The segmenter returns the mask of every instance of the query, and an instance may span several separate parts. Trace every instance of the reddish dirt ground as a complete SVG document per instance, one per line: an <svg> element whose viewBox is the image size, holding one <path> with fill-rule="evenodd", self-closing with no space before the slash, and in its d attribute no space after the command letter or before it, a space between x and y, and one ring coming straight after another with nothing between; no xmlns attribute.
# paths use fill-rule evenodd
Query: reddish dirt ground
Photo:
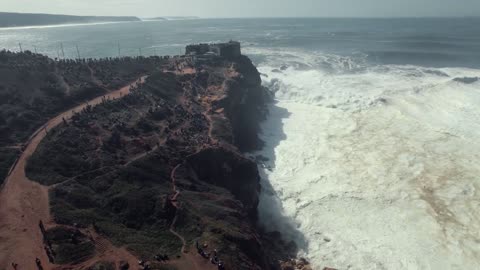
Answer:
<svg viewBox="0 0 480 270"><path fill-rule="evenodd" d="M41 259L44 270L59 269L48 263L48 259L43 248L43 241L38 224L41 219L47 228L55 226L50 214L48 192L48 188L30 180L26 177L25 168L27 160L35 151L39 144L46 135L46 131L62 123L63 119L70 119L74 112L79 112L88 105L94 106L101 103L104 98L111 99L119 98L129 93L130 87L143 82L146 77L142 78L133 83L115 91L110 92L62 113L49 121L32 135L25 145L25 149L11 170L0 193L0 269L13 269L10 263L14 262L18 264L18 269L36 270L35 258ZM123 249L118 249L108 244L103 256L114 259L122 258L134 262L135 258Z"/></svg>

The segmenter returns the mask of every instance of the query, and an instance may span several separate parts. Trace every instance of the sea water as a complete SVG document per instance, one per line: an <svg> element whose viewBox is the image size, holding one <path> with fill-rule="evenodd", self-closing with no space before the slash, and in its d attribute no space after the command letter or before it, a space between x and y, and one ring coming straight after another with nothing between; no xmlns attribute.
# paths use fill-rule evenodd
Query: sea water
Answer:
<svg viewBox="0 0 480 270"><path fill-rule="evenodd" d="M299 255L308 258L316 270L328 266L340 269L480 269L480 50L480 18L422 19L405 19L213 19L70 26L50 28L40 27L0 30L0 47L19 51L19 46L55 57L77 57L77 46L82 57L111 57L122 55L182 54L184 46L190 43L238 40L242 42L243 52L251 57L262 74L263 84L275 92L275 102L269 106L269 115L262 125L263 149L250 155L258 157L263 189L259 209L260 222L266 229L282 231L284 237L297 243Z"/></svg>
<svg viewBox="0 0 480 270"><path fill-rule="evenodd" d="M264 190L259 208L263 224L267 227L284 231L299 243L302 254L309 258L315 267L332 266L341 269L480 269L480 162L480 82L476 81L480 74L480 70L467 68L436 68L402 65L357 66L354 60L319 54L283 51L272 53L284 55L271 58L258 68L265 74L265 84L276 90L276 103L270 106L270 115L262 126L265 148L257 154L269 160L262 163ZM315 62L329 61L331 67L326 70L318 67ZM463 83L463 77L472 78L473 83ZM298 238L298 231L305 239ZM273 52L261 51L267 55ZM300 69L295 63L302 63Z"/></svg>

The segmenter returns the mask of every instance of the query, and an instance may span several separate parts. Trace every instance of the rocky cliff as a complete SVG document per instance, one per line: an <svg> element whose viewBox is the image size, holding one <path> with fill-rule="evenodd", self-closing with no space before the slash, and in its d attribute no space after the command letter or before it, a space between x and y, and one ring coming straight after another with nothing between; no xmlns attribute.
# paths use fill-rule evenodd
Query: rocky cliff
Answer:
<svg viewBox="0 0 480 270"><path fill-rule="evenodd" d="M175 269L198 269L190 265L204 264L203 269L217 268L203 257L213 259L214 249L227 269L269 269L273 267L256 227L256 211L260 191L259 176L256 163L245 157L242 152L260 147L258 122L265 116L265 104L271 99L268 91L262 87L258 71L246 56L228 57L210 55L171 58L160 66L141 84L131 89L131 93L117 100L105 99L100 105L87 107L48 133L28 163L27 174L29 178L50 187L50 202L56 225L52 230L75 225L83 235L96 234L112 242L114 246L124 247L136 257L149 262L151 269L155 269L160 254L171 258L166 263ZM99 246L97 242L82 238L82 248L90 247L89 253L82 250L80 259L71 243L66 255L65 243L53 237L50 243L56 254L54 261L59 264L91 262L103 257L105 245Z"/></svg>

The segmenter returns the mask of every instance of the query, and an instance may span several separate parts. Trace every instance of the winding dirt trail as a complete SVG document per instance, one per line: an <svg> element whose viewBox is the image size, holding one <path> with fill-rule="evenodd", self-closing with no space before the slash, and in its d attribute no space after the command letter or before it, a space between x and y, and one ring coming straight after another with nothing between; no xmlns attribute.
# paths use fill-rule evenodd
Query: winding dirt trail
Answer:
<svg viewBox="0 0 480 270"><path fill-rule="evenodd" d="M28 159L35 151L40 143L46 135L47 131L63 122L63 119L70 119L74 113L80 111L89 105L94 106L99 104L105 99L116 99L122 97L130 92L130 87L144 82L146 77L142 77L136 81L120 89L108 93L103 96L98 97L64 112L53 118L35 132L26 143L24 151L12 167L8 176L0 193L0 269L10 269L12 261L18 264L18 269L26 269L30 270L37 269L35 262L35 258L39 258L42 262L43 268L47 270L55 269L54 265L49 264L46 254L43 248L43 241L38 224L41 219L47 229L55 225L50 214L48 191L49 188L32 181L27 178L25 172L26 163Z"/></svg>
<svg viewBox="0 0 480 270"><path fill-rule="evenodd" d="M172 171L171 174L171 178L172 186L173 190L175 193L170 200L170 201L175 208L176 209L176 213L174 218L170 226L170 232L176 236L181 240L182 244L181 253L185 253L186 247L186 242L183 236L182 236L174 230L176 222L178 218L178 214L177 213L179 209L179 205L178 204L177 199L180 194L176 187L176 182L175 175L176 171L181 165L182 164L178 164Z"/></svg>
<svg viewBox="0 0 480 270"><path fill-rule="evenodd" d="M175 231L175 227L178 217L178 212L180 208L180 205L178 201L178 198L181 192L177 189L176 182L176 173L182 164L182 162L173 168L170 175L172 185L172 189L174 194L170 199L170 201L175 208L176 209L175 216L171 223L169 231L178 238L182 243L181 254L181 258L168 263L175 266L179 270L218 270L217 266L210 263L210 260L205 259L195 252L191 252L185 239L182 235ZM209 123L209 130L208 134L210 139L210 142L214 144L218 143L216 139L213 139L212 132L212 121L210 116L205 112L204 115ZM194 86L206 91L200 86L195 84L192 78L189 82L190 82L192 89ZM186 72L182 72L179 74L193 74L197 72L193 69Z"/></svg>
<svg viewBox="0 0 480 270"><path fill-rule="evenodd" d="M181 251L182 256L180 259L173 262L171 264L176 266L178 270L216 270L217 268L215 265L211 264L209 260L203 258L197 254L189 251L185 238L182 235L175 231L175 226L178 216L178 211L180 207L178 203L177 199L180 193L176 186L176 180L175 176L178 169L182 164L178 164L171 172L171 179L173 191L175 192L171 199L170 199L172 204L176 209L176 213L174 218L170 227L170 232L176 236L182 242L182 246Z"/></svg>

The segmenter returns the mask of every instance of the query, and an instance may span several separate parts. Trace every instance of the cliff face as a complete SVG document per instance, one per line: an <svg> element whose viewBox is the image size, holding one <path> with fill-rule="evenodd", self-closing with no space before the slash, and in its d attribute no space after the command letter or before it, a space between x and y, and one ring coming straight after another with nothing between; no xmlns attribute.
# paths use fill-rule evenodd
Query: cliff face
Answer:
<svg viewBox="0 0 480 270"><path fill-rule="evenodd" d="M51 207L56 223L62 226L76 223L86 235L93 222L96 232L112 241L115 245L127 247L137 257L149 261L157 254L167 254L171 257L181 256L171 264L178 266L180 261L196 258L196 242L208 244L201 249L206 252L216 249L227 269L270 269L270 264L255 227L260 188L260 180L256 164L242 155L242 151L258 148L261 144L258 138L258 123L265 115L265 105L269 100L268 91L262 87L259 73L246 56L228 58L213 56L195 58L187 56L172 59L157 68L162 71L155 72L129 94L118 100L106 100L96 107L88 107L60 126L52 130L29 161L27 172L29 178L46 185L56 184L51 190ZM179 235L185 240L185 248L191 255L180 253L181 243ZM63 249L60 242L57 249Z"/></svg>
<svg viewBox="0 0 480 270"><path fill-rule="evenodd" d="M217 186L228 190L236 200L241 201L242 207L236 210L246 216L244 220L235 225L239 230L233 234L224 234L224 241L235 243L236 248L232 250L229 266L233 269L267 269L271 266L255 228L260 190L260 176L255 162L243 156L242 152L257 149L262 145L258 137L259 129L259 122L264 119L266 112L266 104L272 100L269 91L262 86L259 72L248 57L244 56L232 57L227 57L213 57L194 64L196 72L193 81L193 89L196 94L200 94L200 100L205 109L205 114L209 122L210 145L187 157L184 164L185 170L184 174L195 183L201 182Z"/></svg>
<svg viewBox="0 0 480 270"><path fill-rule="evenodd" d="M227 188L243 203L251 217L255 217L259 199L260 188L258 171L255 162L246 158L237 150L246 151L257 149L262 145L258 136L259 130L259 123L266 115L265 104L270 101L270 94L261 84L260 74L250 60L245 55L234 59L224 81L221 85L219 93L215 94L209 105L210 110L207 112L211 120L212 138L220 141L222 146L213 148L208 148L189 157L187 161L191 169L196 173L196 177L204 181ZM208 81L199 79L198 83L211 88Z"/></svg>
<svg viewBox="0 0 480 270"><path fill-rule="evenodd" d="M234 136L234 144L242 151L251 151L261 148L261 142L258 137L259 129L259 122L264 119L266 113L265 104L271 101L271 97L269 92L261 86L261 79L259 73L250 60L245 56L241 56L237 62L236 67L240 76L239 80L235 81L227 81L228 100L226 110L227 117L231 120Z"/></svg>
<svg viewBox="0 0 480 270"><path fill-rule="evenodd" d="M259 194L260 188L258 171L255 163L250 160L245 158L235 151L224 147L217 147L213 148L208 148L188 157L187 164L192 171L196 179L225 188L231 192L238 200L242 202L245 209L251 217L255 217L259 199Z"/></svg>
<svg viewBox="0 0 480 270"><path fill-rule="evenodd" d="M259 122L264 119L266 113L265 104L271 100L270 92L261 85L260 74L247 56L240 56L234 60L228 70L226 70L226 76L220 87L220 91L214 91L215 95L210 101L210 109L209 113L214 120L212 124L214 136L238 147L240 151L246 152L257 149L261 146L261 142L258 137L259 127ZM212 78L203 76L199 78L199 84L208 88L212 82Z"/></svg>

